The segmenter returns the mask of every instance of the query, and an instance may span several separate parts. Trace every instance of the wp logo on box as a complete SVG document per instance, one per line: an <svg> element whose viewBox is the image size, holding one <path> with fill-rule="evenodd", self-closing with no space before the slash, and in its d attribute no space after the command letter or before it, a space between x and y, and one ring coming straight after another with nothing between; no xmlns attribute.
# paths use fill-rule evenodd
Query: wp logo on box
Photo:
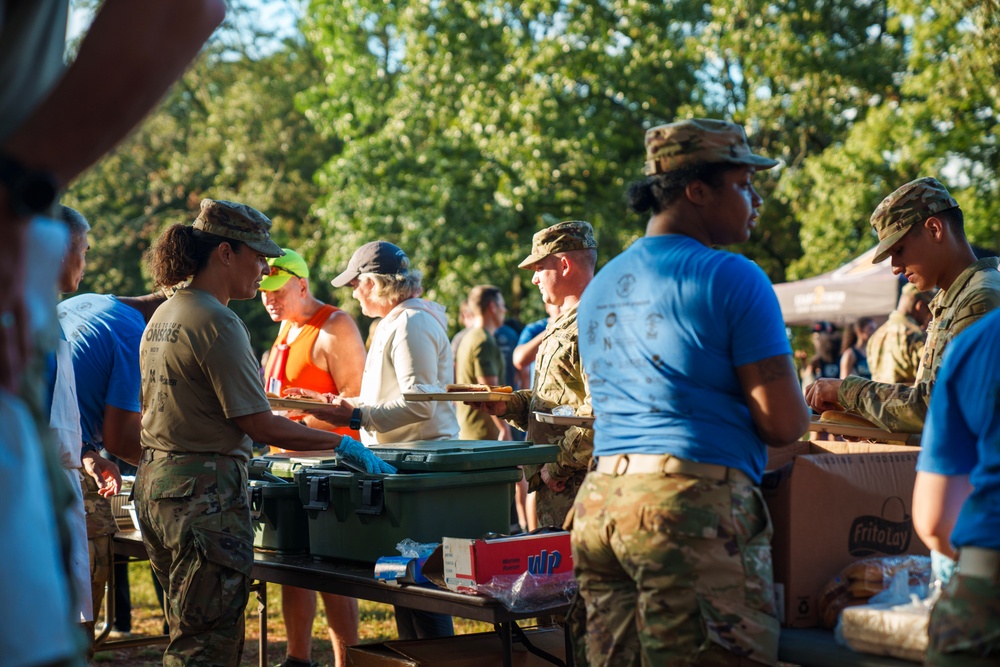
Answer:
<svg viewBox="0 0 1000 667"><path fill-rule="evenodd" d="M527 571L533 575L550 575L554 573L559 566L562 560L561 552L557 550L550 553L543 549L539 554L528 556L528 566Z"/></svg>

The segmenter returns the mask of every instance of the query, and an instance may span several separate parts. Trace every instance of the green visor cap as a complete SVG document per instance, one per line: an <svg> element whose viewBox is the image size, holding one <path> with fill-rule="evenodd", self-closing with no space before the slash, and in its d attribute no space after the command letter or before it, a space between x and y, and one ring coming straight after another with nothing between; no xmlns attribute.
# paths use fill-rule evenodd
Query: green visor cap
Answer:
<svg viewBox="0 0 1000 667"><path fill-rule="evenodd" d="M260 291L273 291L281 289L292 277L309 279L309 269L304 259L296 252L288 248L282 248L284 256L269 259L268 264L272 272L260 282Z"/></svg>

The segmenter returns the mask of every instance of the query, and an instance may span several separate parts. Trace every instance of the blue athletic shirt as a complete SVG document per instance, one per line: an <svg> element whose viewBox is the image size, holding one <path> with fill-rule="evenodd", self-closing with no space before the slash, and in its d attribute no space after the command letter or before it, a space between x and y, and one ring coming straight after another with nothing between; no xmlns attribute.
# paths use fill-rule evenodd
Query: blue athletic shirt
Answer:
<svg viewBox="0 0 1000 667"><path fill-rule="evenodd" d="M974 490L962 507L952 533L951 542L955 547L970 546L1000 550L1000 409L1000 309L987 315L958 336L949 346L936 380L922 439L922 446L917 465L917 471L945 475L968 475Z"/></svg>
<svg viewBox="0 0 1000 667"><path fill-rule="evenodd" d="M106 404L124 410L137 413L141 411L139 399L141 376L139 365L139 345L145 326L144 318L138 310L122 303L110 295L84 294L62 301L58 306L59 321L64 334L72 347L73 361L84 442L99 444L102 440L103 421Z"/></svg>
<svg viewBox="0 0 1000 667"><path fill-rule="evenodd" d="M735 367L791 352L779 306L769 279L759 267L740 255L709 248L685 235L663 235L642 238L603 268L584 292L578 312L580 351L590 385L595 416L595 456L629 453L672 454L680 458L738 468L758 484L766 461L765 443L757 436Z"/></svg>

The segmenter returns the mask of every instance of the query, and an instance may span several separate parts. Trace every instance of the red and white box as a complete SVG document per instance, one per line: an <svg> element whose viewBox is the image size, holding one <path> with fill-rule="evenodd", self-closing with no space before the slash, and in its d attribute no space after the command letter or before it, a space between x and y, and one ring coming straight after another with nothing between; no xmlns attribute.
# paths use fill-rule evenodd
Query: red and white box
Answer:
<svg viewBox="0 0 1000 667"><path fill-rule="evenodd" d="M477 584L488 584L496 575L519 575L528 571L537 576L548 576L573 571L573 563L569 532L559 531L534 535L521 535L491 539L444 538L442 547L444 578L448 589L460 592L474 592Z"/></svg>

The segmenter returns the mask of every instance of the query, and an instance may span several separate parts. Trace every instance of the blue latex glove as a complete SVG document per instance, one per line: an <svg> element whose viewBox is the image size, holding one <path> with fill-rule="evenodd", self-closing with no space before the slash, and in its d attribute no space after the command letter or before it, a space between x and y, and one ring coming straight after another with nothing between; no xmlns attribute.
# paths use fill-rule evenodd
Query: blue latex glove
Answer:
<svg viewBox="0 0 1000 667"><path fill-rule="evenodd" d="M392 474L397 472L396 468L380 459L361 443L345 435L336 450L339 456L372 474Z"/></svg>
<svg viewBox="0 0 1000 667"><path fill-rule="evenodd" d="M932 575L934 580L940 581L942 586L946 585L953 575L956 565L955 561L937 551L931 550Z"/></svg>

